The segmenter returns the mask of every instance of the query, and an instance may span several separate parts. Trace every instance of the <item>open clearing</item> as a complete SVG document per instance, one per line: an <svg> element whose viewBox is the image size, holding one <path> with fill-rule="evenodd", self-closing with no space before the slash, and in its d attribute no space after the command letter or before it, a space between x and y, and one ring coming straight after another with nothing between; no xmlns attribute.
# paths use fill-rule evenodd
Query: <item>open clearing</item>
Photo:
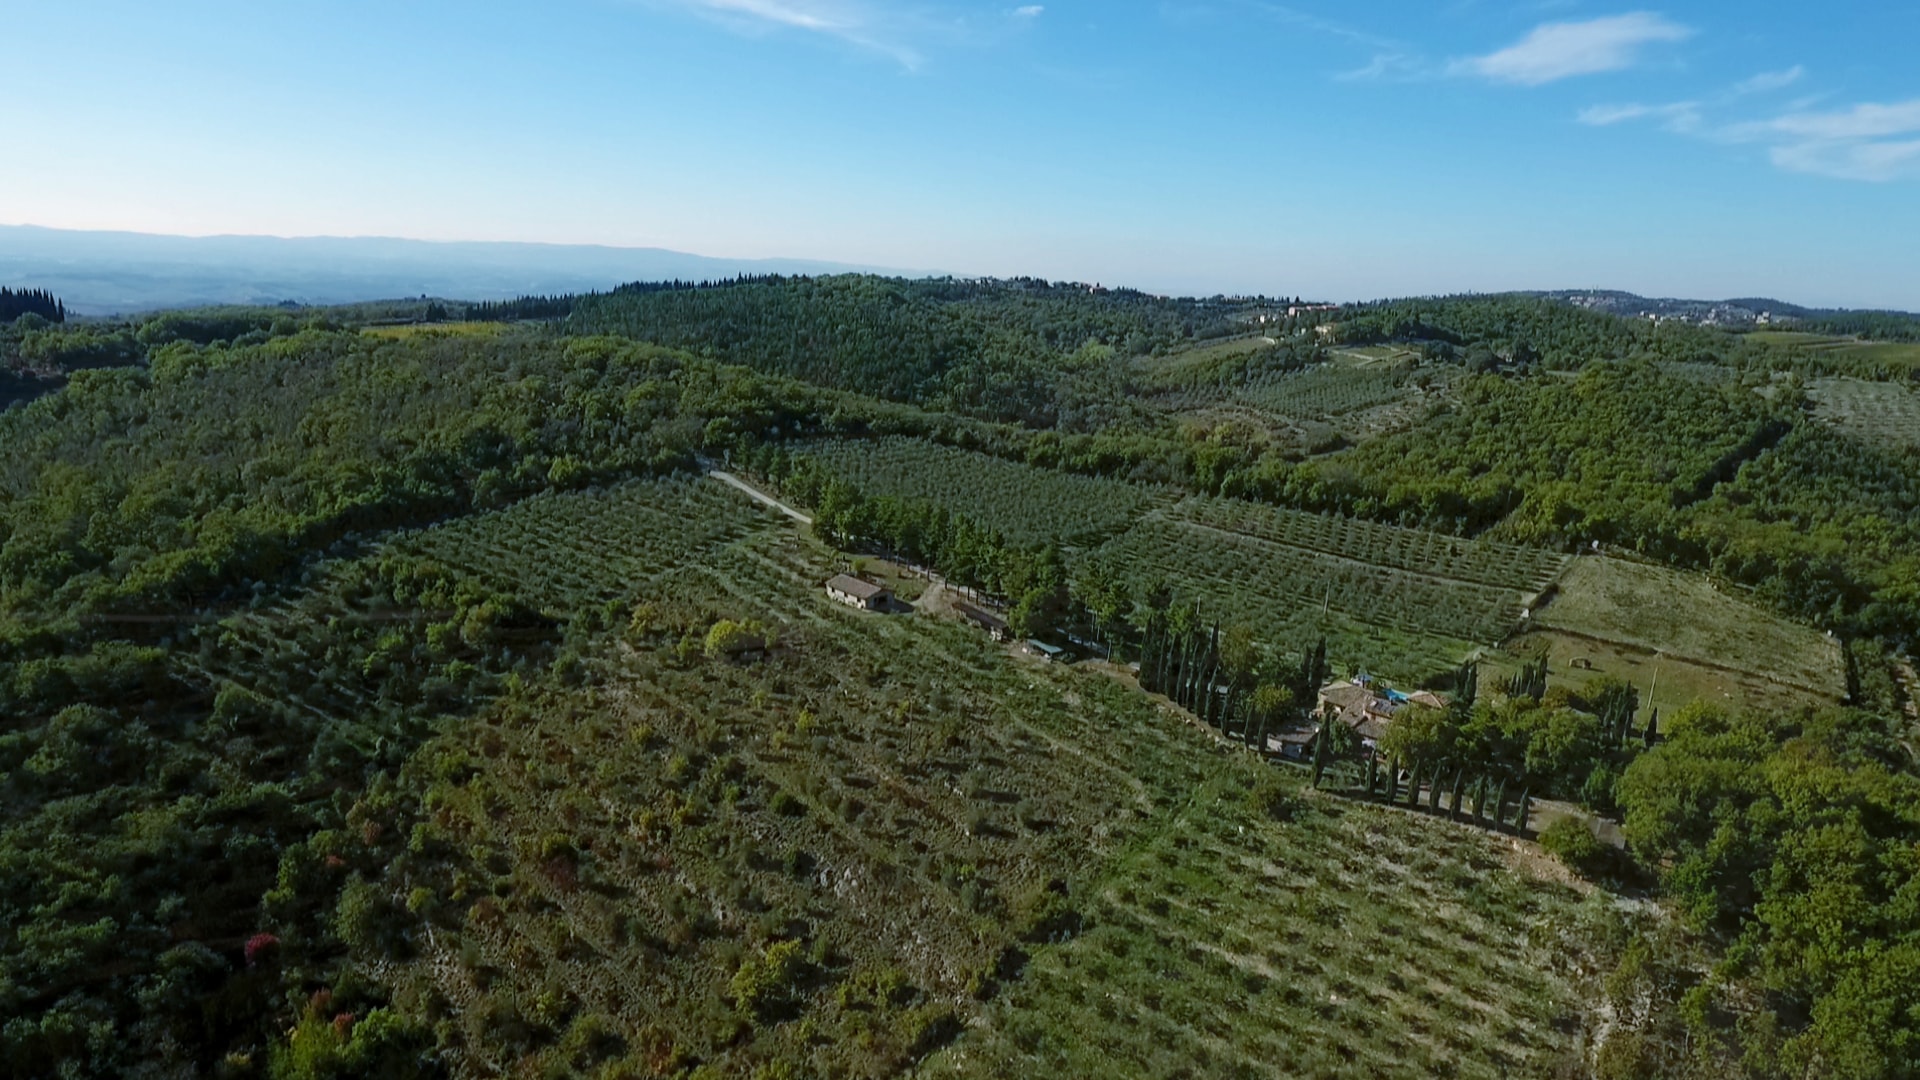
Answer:
<svg viewBox="0 0 1920 1080"><path fill-rule="evenodd" d="M1920 343L1879 342L1790 331L1756 331L1747 335L1751 340L1784 347L1828 358L1837 358L1858 363L1863 366L1920 368Z"/></svg>
<svg viewBox="0 0 1920 1080"><path fill-rule="evenodd" d="M1870 443L1920 446L1920 393L1902 384L1850 379L1820 379L1811 384L1809 395L1816 405L1816 415L1847 433Z"/></svg>
<svg viewBox="0 0 1920 1080"><path fill-rule="evenodd" d="M360 332L369 336L395 340L423 336L458 337L496 337L508 331L508 324L497 322L448 322L368 327Z"/></svg>
<svg viewBox="0 0 1920 1080"><path fill-rule="evenodd" d="M1556 597L1535 617L1534 626L1727 670L1751 679L1778 682L1835 702L1845 696L1845 666L1839 644L1815 630L1788 621L1720 591L1705 577L1608 557L1581 557L1564 573Z"/></svg>

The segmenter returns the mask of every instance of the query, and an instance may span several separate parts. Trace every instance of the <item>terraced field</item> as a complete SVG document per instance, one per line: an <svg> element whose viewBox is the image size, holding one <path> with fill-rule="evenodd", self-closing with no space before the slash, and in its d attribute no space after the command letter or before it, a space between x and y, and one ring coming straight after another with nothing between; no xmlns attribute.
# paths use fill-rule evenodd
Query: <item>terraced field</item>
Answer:
<svg viewBox="0 0 1920 1080"><path fill-rule="evenodd" d="M1509 869L1499 842L1477 833L1369 805L1310 802L1284 825L1249 809L1238 775L1211 782L1158 833L1116 863L1101 883L1086 934L1037 955L1021 981L975 1026L921 1070L927 1076L1505 1077L1547 1075L1575 1060L1584 1020L1572 990L1579 947L1562 950L1576 904L1572 891L1522 877Z"/></svg>
<svg viewBox="0 0 1920 1080"><path fill-rule="evenodd" d="M869 440L832 440L804 444L795 451L813 458L869 495L931 499L971 519L989 524L1017 543L1092 544L1121 531L1154 506L1170 503L1175 497L1166 491L1038 468L918 439L892 437Z"/></svg>
<svg viewBox="0 0 1920 1080"><path fill-rule="evenodd" d="M1393 366L1351 367L1344 365L1325 365L1307 371L1269 376L1232 392L1233 401L1300 420L1337 418L1405 400L1418 394L1405 369Z"/></svg>
<svg viewBox="0 0 1920 1080"><path fill-rule="evenodd" d="M1920 369L1920 343L1881 342L1863 341L1858 339L1788 331L1759 331L1746 335L1752 340L1785 347L1825 359L1842 361L1864 369L1870 368L1896 372Z"/></svg>
<svg viewBox="0 0 1920 1080"><path fill-rule="evenodd" d="M396 538L389 546L395 551L429 557L547 609L566 614L629 599L642 583L715 547L770 524L773 514L706 478L682 477L665 480L637 480L609 488L541 495L499 511L479 514Z"/></svg>
<svg viewBox="0 0 1920 1080"><path fill-rule="evenodd" d="M748 1075L779 1060L820 1076L893 1074L921 1059L921 1075L1266 1075L1285 1062L1302 1075L1544 1074L1583 1043L1574 976L1549 960L1574 894L1518 875L1502 862L1499 840L1443 822L1319 798L1105 675L1022 663L961 623L853 612L827 602L816 586L836 557L796 530L773 529L736 539L658 578L640 600L666 620L757 619L779 628L780 648L751 666L675 654L676 624L607 644L595 654L593 688L514 703L446 735L411 765L431 816L414 842L425 855L380 885L435 929L381 975L397 998L449 1017L454 1068L480 1073L661 1072L705 1064L717 1075ZM1405 1040L1415 1054L1389 1055L1389 1040ZM759 973L778 968L764 997Z"/></svg>
<svg viewBox="0 0 1920 1080"><path fill-rule="evenodd" d="M1149 517L1099 550L1098 556L1123 568L1130 580L1166 579L1180 594L1199 601L1210 617L1253 625L1268 641L1289 642L1322 632L1338 645L1345 661L1415 678L1461 660L1475 644L1494 645L1517 626L1521 614L1564 568L1564 555L1227 500L1191 499Z"/></svg>
<svg viewBox="0 0 1920 1080"><path fill-rule="evenodd" d="M1920 393L1902 384L1851 379L1820 379L1809 388L1809 396L1816 405L1816 415L1851 435L1874 444L1920 446Z"/></svg>

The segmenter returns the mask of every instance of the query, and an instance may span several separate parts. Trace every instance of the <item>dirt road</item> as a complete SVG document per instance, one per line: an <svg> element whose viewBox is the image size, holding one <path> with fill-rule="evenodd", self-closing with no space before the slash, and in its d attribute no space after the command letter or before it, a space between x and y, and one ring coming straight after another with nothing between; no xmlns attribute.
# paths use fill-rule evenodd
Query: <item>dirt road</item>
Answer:
<svg viewBox="0 0 1920 1080"><path fill-rule="evenodd" d="M757 501L779 511L799 523L809 525L813 523L812 517L779 501L773 497L734 475L720 470L710 470L709 475L715 479L737 489Z"/></svg>

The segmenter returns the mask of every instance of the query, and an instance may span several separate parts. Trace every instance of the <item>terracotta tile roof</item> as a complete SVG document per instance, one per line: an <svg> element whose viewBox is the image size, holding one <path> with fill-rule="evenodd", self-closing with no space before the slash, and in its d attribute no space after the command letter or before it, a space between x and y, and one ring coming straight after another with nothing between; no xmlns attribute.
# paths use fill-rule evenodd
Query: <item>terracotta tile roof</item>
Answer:
<svg viewBox="0 0 1920 1080"><path fill-rule="evenodd" d="M887 589L883 586L853 576L842 574L834 577L825 583L827 589L849 595L863 601L871 600L887 593Z"/></svg>

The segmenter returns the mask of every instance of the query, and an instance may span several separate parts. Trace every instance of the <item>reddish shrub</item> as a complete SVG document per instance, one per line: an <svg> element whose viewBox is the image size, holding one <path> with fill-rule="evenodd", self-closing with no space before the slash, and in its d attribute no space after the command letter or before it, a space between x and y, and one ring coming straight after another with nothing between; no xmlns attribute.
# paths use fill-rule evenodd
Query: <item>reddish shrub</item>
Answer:
<svg viewBox="0 0 1920 1080"><path fill-rule="evenodd" d="M244 946L244 956L247 967L253 967L272 956L277 950L280 943L278 938L270 933L262 932L254 935L247 940Z"/></svg>

